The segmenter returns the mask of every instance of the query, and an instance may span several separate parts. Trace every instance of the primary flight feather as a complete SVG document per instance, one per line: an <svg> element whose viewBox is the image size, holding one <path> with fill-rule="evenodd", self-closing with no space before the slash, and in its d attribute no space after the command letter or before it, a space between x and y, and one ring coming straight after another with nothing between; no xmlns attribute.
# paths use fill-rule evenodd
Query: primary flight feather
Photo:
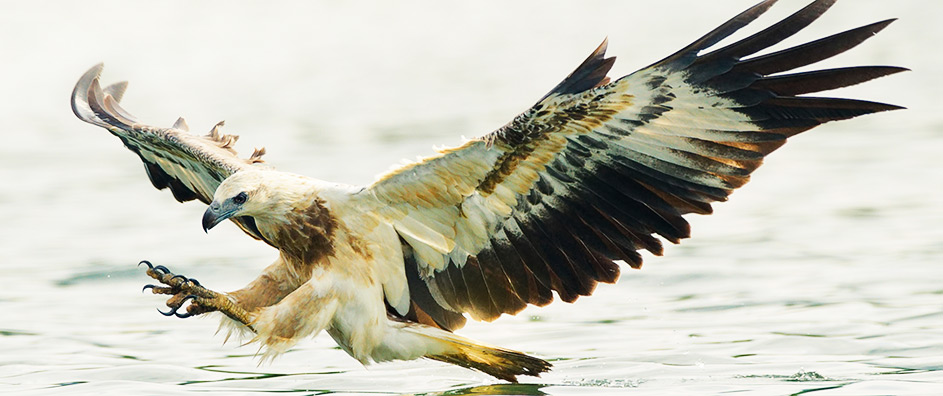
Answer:
<svg viewBox="0 0 943 396"><path fill-rule="evenodd" d="M636 269L642 265L639 249L661 255L661 239L676 243L690 235L683 214L709 214L712 202L724 201L733 190L745 184L764 157L784 144L788 138L823 123L901 107L860 100L807 96L812 93L848 86L906 70L898 67L868 66L790 73L794 69L823 60L856 46L892 22L882 21L777 52L753 56L803 29L828 9L835 0L818 0L776 24L726 47L709 49L765 12L776 0L766 0L740 14L683 49L630 75L613 80L606 76L615 59L605 57L605 40L576 70L528 110L494 132L383 175L373 184L361 187L341 185L276 170L263 161L264 148L243 159L231 148L237 137L220 133L221 122L206 136L192 135L182 118L169 129L142 124L118 105L126 86L122 83L100 88L101 65L95 66L78 81L72 96L72 110L82 120L106 128L142 159L151 182L159 189L169 188L178 201L199 200L209 206L202 219L206 231L229 219L249 235L279 249L279 258L245 288L229 293L215 293L195 281L148 263L148 274L163 285L147 285L156 293L171 295L167 315L190 316L218 310L273 355L325 329L346 352L363 363L424 357L472 368L512 382L519 375L536 375L550 369L550 363L515 351L484 345L452 333L463 326L467 317L488 321L554 300L554 294L568 303L591 293L599 282L614 283L620 273L619 260Z"/></svg>

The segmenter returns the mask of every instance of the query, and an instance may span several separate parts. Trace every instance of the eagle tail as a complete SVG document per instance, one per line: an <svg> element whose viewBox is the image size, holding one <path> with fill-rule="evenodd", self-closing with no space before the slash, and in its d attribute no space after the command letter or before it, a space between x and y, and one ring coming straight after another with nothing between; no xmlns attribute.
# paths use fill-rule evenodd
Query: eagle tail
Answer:
<svg viewBox="0 0 943 396"><path fill-rule="evenodd" d="M423 332L424 336L432 338L440 348L436 352L428 353L424 357L479 371L500 379L516 383L518 375L538 376L542 373L550 371L552 364L547 361L515 351L498 347L490 346L444 331L436 331L434 332Z"/></svg>

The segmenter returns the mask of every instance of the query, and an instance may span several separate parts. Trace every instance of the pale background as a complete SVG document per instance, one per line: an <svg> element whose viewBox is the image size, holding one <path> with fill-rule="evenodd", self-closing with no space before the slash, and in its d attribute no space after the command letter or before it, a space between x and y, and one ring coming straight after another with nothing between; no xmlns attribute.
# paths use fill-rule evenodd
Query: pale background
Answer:
<svg viewBox="0 0 943 396"><path fill-rule="evenodd" d="M755 0L716 0L547 2L333 1L237 4L225 1L3 1L0 16L0 121L0 311L0 392L49 394L318 393L355 394L449 393L586 394L669 394L932 394L943 388L943 170L943 117L941 113L943 1L846 0L787 43L796 44L890 17L902 19L860 47L822 65L891 64L914 69L837 94L905 105L908 109L825 126L798 137L766 162L751 183L709 217L692 217L694 239L666 249L666 257L648 257L644 271L626 270L620 281L573 305L558 303L489 324L471 324L460 334L551 359L557 368L541 378L521 378L535 385L500 386L484 375L425 360L362 367L323 336L303 343L271 364L257 366L256 346L223 345L214 320L164 318L154 311L162 299L138 292L149 279L134 264L144 258L197 278L210 287L227 291L245 284L276 256L273 250L224 225L206 236L200 228L201 204L181 205L151 187L137 158L104 130L79 122L69 110L68 99L76 79L93 64L105 61L104 82L131 81L123 105L142 120L168 126L181 115L198 134L225 118L225 132L243 135L236 147L245 155L264 144L268 161L279 168L338 182L365 183L403 158L429 154L431 145L456 145L462 136L484 135L527 108L566 75L607 35L610 54L620 58L611 75L620 76L668 55L753 4ZM748 32L756 31L804 6L806 1L782 0Z"/></svg>

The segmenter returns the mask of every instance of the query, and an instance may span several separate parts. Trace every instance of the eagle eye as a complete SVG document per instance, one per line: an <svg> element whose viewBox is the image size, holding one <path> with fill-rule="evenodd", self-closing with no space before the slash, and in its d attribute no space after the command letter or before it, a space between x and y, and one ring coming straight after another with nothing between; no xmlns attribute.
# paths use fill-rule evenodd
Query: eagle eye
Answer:
<svg viewBox="0 0 943 396"><path fill-rule="evenodd" d="M245 203L246 202L248 197L246 192L241 192L232 198L233 202L240 205Z"/></svg>

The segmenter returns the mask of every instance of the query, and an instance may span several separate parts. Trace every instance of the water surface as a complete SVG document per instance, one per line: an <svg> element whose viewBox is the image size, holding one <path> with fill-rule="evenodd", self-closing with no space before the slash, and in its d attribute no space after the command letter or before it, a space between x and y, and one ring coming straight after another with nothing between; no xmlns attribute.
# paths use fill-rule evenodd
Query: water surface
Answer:
<svg viewBox="0 0 943 396"><path fill-rule="evenodd" d="M324 335L302 343L270 364L258 365L254 345L223 344L213 319L176 320L156 314L162 299L139 292L148 279L135 264L144 258L195 277L215 290L239 289L275 258L275 251L227 226L202 233L200 204L181 205L151 187L137 158L106 132L76 120L67 102L74 82L90 65L105 61L105 81L130 80L124 106L144 121L169 126L181 114L200 133L225 118L226 132L243 135L237 147L245 155L265 144L269 162L282 169L346 183L366 183L401 159L429 154L431 145L453 145L501 126L556 84L607 35L619 76L659 59L752 4L753 0L652 2L594 1L550 5L543 2L310 2L238 5L220 1L140 3L114 1L8 3L0 17L0 68L6 87L0 108L0 219L0 310L0 391L12 394L477 394L578 395L803 394L828 395L936 394L943 390L943 198L943 117L938 109L943 60L936 48L943 35L938 19L943 6L931 1L845 0L791 44L891 17L902 19L860 48L824 65L889 64L911 67L915 71L846 90L841 94L904 105L911 109L826 126L800 136L770 158L751 183L709 217L691 217L694 238L667 248L665 257L647 257L644 271L625 270L622 279L573 304L558 303L486 324L470 323L460 334L550 359L555 371L518 385L506 385L478 373L425 360L361 367ZM762 21L768 23L803 6L803 1L782 0Z"/></svg>

